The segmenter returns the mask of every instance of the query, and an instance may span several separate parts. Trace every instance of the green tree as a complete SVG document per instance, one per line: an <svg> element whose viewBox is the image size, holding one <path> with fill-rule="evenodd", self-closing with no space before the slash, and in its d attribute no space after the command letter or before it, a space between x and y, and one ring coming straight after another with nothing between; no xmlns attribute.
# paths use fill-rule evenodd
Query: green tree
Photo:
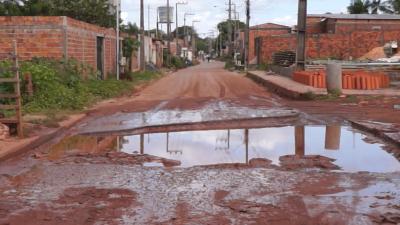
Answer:
<svg viewBox="0 0 400 225"><path fill-rule="evenodd" d="M377 14L381 12L386 13L392 13L393 11L391 5L391 0L386 1L378 0L356 0L355 2L348 7L348 12L352 14L366 14L370 13L373 14Z"/></svg>
<svg viewBox="0 0 400 225"><path fill-rule="evenodd" d="M348 12L351 14L368 14L369 12L369 7L370 3L369 0L356 0L354 3L349 6L348 7Z"/></svg>
<svg viewBox="0 0 400 225"><path fill-rule="evenodd" d="M228 30L229 32L229 24L231 24L232 30L232 35L231 40L233 40L233 26L234 28L236 23L237 25L239 30L243 30L246 26L246 24L240 21L236 20L232 20L228 21L224 21L218 24L217 27L219 31L220 34L219 34L218 38L221 38L223 43L226 43L229 39Z"/></svg>
<svg viewBox="0 0 400 225"><path fill-rule="evenodd" d="M128 34L133 35L138 35L140 31L139 27L135 23L127 22L129 23L125 25L121 25L121 31L122 31Z"/></svg>
<svg viewBox="0 0 400 225"><path fill-rule="evenodd" d="M373 14L379 14L377 13L382 12L386 13L390 12L390 8L388 7L388 3L387 1L377 0L373 0L369 2L369 9L372 15Z"/></svg>
<svg viewBox="0 0 400 225"><path fill-rule="evenodd" d="M387 11L385 12L389 13L400 14L400 0L389 0L384 3L386 3L386 7Z"/></svg>
<svg viewBox="0 0 400 225"><path fill-rule="evenodd" d="M52 15L62 16L67 16L83 21L90 23L99 25L105 27L115 27L116 23L115 13L113 13L114 7L106 0L52 0L52 6L53 10ZM47 0L40 0L45 1Z"/></svg>
<svg viewBox="0 0 400 225"><path fill-rule="evenodd" d="M198 37L198 35L196 31L191 28L193 27L189 26L181 26L183 27L178 27L178 29L175 29L172 33L173 38L178 36L178 38L183 39L185 34L185 27L186 29L187 35L192 35L193 30L195 33L195 37ZM178 31L178 34L176 34L176 31Z"/></svg>
<svg viewBox="0 0 400 225"><path fill-rule="evenodd" d="M208 44L206 39L205 39L200 38L196 39L196 48L199 52L200 51L208 52L209 48L208 49Z"/></svg>
<svg viewBox="0 0 400 225"><path fill-rule="evenodd" d="M18 16L22 14L20 6L21 2L17 0L0 0L0 16L10 16L14 15Z"/></svg>
<svg viewBox="0 0 400 225"><path fill-rule="evenodd" d="M0 0L0 16L67 16L79 20L105 27L115 27L116 25L115 10L111 4L106 0Z"/></svg>

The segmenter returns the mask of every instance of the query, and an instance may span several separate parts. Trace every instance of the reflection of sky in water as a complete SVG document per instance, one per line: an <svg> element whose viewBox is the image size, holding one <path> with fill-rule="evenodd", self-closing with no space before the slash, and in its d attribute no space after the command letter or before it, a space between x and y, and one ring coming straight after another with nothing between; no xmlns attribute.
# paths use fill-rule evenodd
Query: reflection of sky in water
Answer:
<svg viewBox="0 0 400 225"><path fill-rule="evenodd" d="M144 145L145 153L148 154L181 161L184 167L199 165L204 165L224 163L246 163L245 130L231 130L229 134L227 130L219 130L215 131L197 131L169 133L169 145L167 153L167 134L144 134ZM400 171L400 164L392 155L381 149L381 144L370 144L363 141L364 135L358 133L354 133L346 128L341 128L340 150L325 150L325 127L306 127L305 132L305 143L306 155L321 155L336 159L335 163L346 171L353 172L359 171L382 172L389 172ZM284 127L282 128L274 128L252 129L249 132L249 159L256 158L267 158L273 161L274 164L279 164L279 157L283 155L295 155L295 133L293 127ZM125 138L125 143L122 148L123 152L131 153L140 151L140 140L139 136L130 136ZM228 135L230 137L229 150L228 147Z"/></svg>

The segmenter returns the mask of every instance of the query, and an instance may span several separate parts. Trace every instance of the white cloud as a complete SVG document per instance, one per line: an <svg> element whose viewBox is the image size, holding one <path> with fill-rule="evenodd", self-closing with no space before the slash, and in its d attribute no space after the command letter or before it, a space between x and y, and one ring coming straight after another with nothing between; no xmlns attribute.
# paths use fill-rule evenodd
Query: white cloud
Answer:
<svg viewBox="0 0 400 225"><path fill-rule="evenodd" d="M201 20L195 26L199 33L208 33L211 29L215 30L218 23L228 18L227 7L227 0L185 0L190 4L186 5L179 5L179 26L183 26L183 13L188 12L197 14L187 18L187 25L191 25L193 20ZM251 25L269 22L279 23L286 25L295 25L297 18L297 4L298 0L250 0L251 4ZM308 8L309 13L323 13L327 12L338 13L345 11L346 6L349 4L349 0L309 0ZM140 18L140 1L122 0L122 17L125 22L129 21L139 24ZM166 5L166 0L144 0L145 8L145 27L148 28L148 18L150 18L150 28L156 28L157 7ZM241 20L245 22L245 0L231 0L236 4L236 8ZM170 5L174 7L176 2L181 0L170 0ZM150 16L148 16L148 6L150 6ZM175 21L171 28L175 30Z"/></svg>

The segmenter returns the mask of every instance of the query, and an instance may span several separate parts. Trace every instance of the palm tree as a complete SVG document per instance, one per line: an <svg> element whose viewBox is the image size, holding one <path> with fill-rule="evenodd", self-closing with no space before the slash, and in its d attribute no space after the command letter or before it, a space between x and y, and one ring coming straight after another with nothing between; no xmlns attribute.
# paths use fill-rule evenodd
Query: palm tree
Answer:
<svg viewBox="0 0 400 225"><path fill-rule="evenodd" d="M369 13L369 9L370 1L368 0L355 0L348 8L348 12L351 14L367 14Z"/></svg>
<svg viewBox="0 0 400 225"><path fill-rule="evenodd" d="M389 13L400 14L400 0L388 0L385 2L387 10L386 13Z"/></svg>
<svg viewBox="0 0 400 225"><path fill-rule="evenodd" d="M400 0L389 0L385 1L381 0L355 0L348 8L348 12L351 14L369 14L369 13L373 14L377 14L381 12L386 13L392 13L394 12L393 8L395 8L392 6L396 5L398 10L400 10Z"/></svg>
<svg viewBox="0 0 400 225"><path fill-rule="evenodd" d="M368 6L371 13L372 14L378 14L380 12L389 13L391 12L390 7L388 3L388 1L376 0L371 0L373 1L368 3L370 4Z"/></svg>

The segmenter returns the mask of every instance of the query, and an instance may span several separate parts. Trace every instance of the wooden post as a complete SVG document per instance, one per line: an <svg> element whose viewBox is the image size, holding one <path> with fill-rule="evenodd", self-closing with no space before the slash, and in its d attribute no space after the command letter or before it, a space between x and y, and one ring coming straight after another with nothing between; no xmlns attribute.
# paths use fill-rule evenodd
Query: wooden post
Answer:
<svg viewBox="0 0 400 225"><path fill-rule="evenodd" d="M295 129L295 153L296 155L301 157L305 156L305 127L303 126L296 126Z"/></svg>
<svg viewBox="0 0 400 225"><path fill-rule="evenodd" d="M32 75L30 73L26 73L24 76L25 83L26 87L26 92L30 98L31 97L32 97L34 92L33 88Z"/></svg>
<svg viewBox="0 0 400 225"><path fill-rule="evenodd" d="M17 131L19 138L23 138L24 134L23 136L22 113L21 95L20 88L20 78L19 69L18 54L17 43L14 39L13 44L13 49L14 51L13 56L15 71L15 77L16 81L14 85L14 89L16 96L16 105L17 103L16 115L18 123L17 124Z"/></svg>

